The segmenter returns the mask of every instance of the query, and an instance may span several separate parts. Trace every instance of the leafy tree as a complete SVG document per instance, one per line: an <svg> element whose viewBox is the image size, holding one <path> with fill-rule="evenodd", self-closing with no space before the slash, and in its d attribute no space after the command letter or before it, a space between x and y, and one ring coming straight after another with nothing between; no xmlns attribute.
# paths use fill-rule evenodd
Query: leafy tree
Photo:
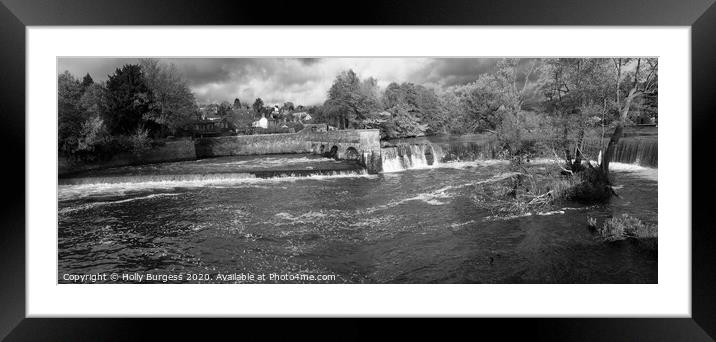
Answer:
<svg viewBox="0 0 716 342"><path fill-rule="evenodd" d="M174 64L167 64L155 59L141 59L140 64L142 71L150 96L151 103L149 112L145 115L144 119L155 123L154 127L165 127L170 134L175 134L178 128L185 125L193 119L197 110L194 96L187 84L187 83Z"/></svg>
<svg viewBox="0 0 716 342"><path fill-rule="evenodd" d="M624 100L624 104L616 108L620 111L616 121L616 125L606 148L602 162L600 166L603 174L608 178L609 176L609 164L614 155L616 146L623 135L623 128L626 122L633 103L638 99L656 93L658 90L657 78L658 68L658 59L654 58L637 58L632 80L630 80L631 88ZM619 101L619 91L617 91L617 104ZM616 82L618 90L619 88L619 77Z"/></svg>
<svg viewBox="0 0 716 342"><path fill-rule="evenodd" d="M82 125L85 120L85 116L80 104L82 93L81 83L72 75L67 70L58 76L58 146L60 151L66 154L70 154L76 149L77 141Z"/></svg>
<svg viewBox="0 0 716 342"><path fill-rule="evenodd" d="M96 117L100 118L103 117L107 110L107 91L103 84L91 83L84 91L79 101L80 108L84 111L87 117Z"/></svg>
<svg viewBox="0 0 716 342"><path fill-rule="evenodd" d="M375 112L379 110L380 106L378 95L377 80L371 77L362 82L353 70L349 70L342 72L337 76L328 92L328 98L324 104L324 107L329 116L336 125L341 128L347 128L356 126L362 120L366 119L371 112Z"/></svg>
<svg viewBox="0 0 716 342"><path fill-rule="evenodd" d="M109 76L107 83L108 96L107 97L107 112L105 115L105 123L110 133L115 135L124 134L130 134L134 133L139 125L143 123L143 117L150 112L151 106L152 95L147 85L142 71L140 65L127 64L120 68L116 69L115 73Z"/></svg>
<svg viewBox="0 0 716 342"><path fill-rule="evenodd" d="M264 103L262 99L261 98L257 98L254 102L252 106L253 111L257 114L261 114L264 109Z"/></svg>
<svg viewBox="0 0 716 342"><path fill-rule="evenodd" d="M232 115L232 108L231 104L227 101L224 101L218 106L217 111L217 115L221 118L230 118Z"/></svg>
<svg viewBox="0 0 716 342"><path fill-rule="evenodd" d="M390 137L411 137L424 135L428 127L426 124L422 124L416 114L408 104L398 104L391 109L393 110L392 117L393 115L392 125L387 128L389 138Z"/></svg>
<svg viewBox="0 0 716 342"><path fill-rule="evenodd" d="M83 78L81 85L83 91L93 84L94 82L88 72Z"/></svg>
<svg viewBox="0 0 716 342"><path fill-rule="evenodd" d="M281 109L284 110L289 111L293 111L295 110L295 106L294 106L293 102L285 102L282 107Z"/></svg>
<svg viewBox="0 0 716 342"><path fill-rule="evenodd" d="M94 152L97 147L100 146L106 142L108 138L104 124L104 123L100 116L94 115L83 122L78 138L76 150L86 153Z"/></svg>
<svg viewBox="0 0 716 342"><path fill-rule="evenodd" d="M416 85L412 83L403 83L399 85L393 82L386 89L383 94L382 102L387 111L394 114L394 120L393 124L397 126L396 132L411 132L410 135L423 135L427 132L431 133L438 132L442 124L441 119L440 102L435 92L421 85ZM398 122L408 126L403 130ZM398 113L406 113L396 115Z"/></svg>

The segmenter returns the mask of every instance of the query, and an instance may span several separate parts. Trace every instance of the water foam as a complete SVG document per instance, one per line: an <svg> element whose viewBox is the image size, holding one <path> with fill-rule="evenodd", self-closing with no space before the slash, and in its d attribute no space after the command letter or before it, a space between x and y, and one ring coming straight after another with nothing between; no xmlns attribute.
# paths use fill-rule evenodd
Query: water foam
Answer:
<svg viewBox="0 0 716 342"><path fill-rule="evenodd" d="M123 182L91 183L83 184L59 185L58 197L59 201L104 194L111 194L122 195L132 191L184 188L213 187L235 187L263 185L289 182L308 181L327 181L350 178L374 178L378 176L368 174L366 170L336 171L329 174L293 175L282 176L270 178L261 178L248 174L224 174L190 175L185 177L169 176L168 180L145 180L141 178L136 178Z"/></svg>
<svg viewBox="0 0 716 342"><path fill-rule="evenodd" d="M92 209L96 207L130 202L141 200L151 199L160 197L175 196L182 195L179 193L161 193L157 194L152 194L150 195L131 198L113 201L100 201L96 202L86 203L76 206L63 208L58 211L58 214L67 214L79 211L87 210Z"/></svg>

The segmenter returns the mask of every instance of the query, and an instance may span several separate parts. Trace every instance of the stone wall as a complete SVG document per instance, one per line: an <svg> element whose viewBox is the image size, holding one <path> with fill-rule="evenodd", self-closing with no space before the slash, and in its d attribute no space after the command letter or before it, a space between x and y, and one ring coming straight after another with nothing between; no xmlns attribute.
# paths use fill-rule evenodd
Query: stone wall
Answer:
<svg viewBox="0 0 716 342"><path fill-rule="evenodd" d="M221 156L244 155L281 154L304 153L312 153L310 141L306 140L305 136L297 133L286 133L283 134L246 135L197 139L195 145L196 154L197 158L204 158Z"/></svg>
<svg viewBox="0 0 716 342"><path fill-rule="evenodd" d="M329 150L334 146L338 147L338 158L345 158L345 154L348 148L353 147L360 153L367 152L380 152L379 134L378 130L349 130L317 132L305 129L298 133L254 135L248 135L212 138L205 138L196 140L195 149L198 158L203 158L220 156L306 153L321 153L321 145L325 151Z"/></svg>
<svg viewBox="0 0 716 342"><path fill-rule="evenodd" d="M110 159L105 161L85 163L72 162L62 157L58 158L58 173L60 176L85 171L123 166L179 161L196 159L196 154L193 140L185 140L169 141L140 154L136 154L129 152L120 153L115 155Z"/></svg>
<svg viewBox="0 0 716 342"><path fill-rule="evenodd" d="M380 159L379 130L350 130L315 132L309 129L305 129L298 133L251 135L230 136L189 140L170 141L163 145L155 147L143 154L121 153L106 161L95 163L70 163L61 157L59 161L59 174L64 175L84 171L121 166L147 164L225 156L309 153L321 153L321 145L326 152L334 146L338 147L338 159L347 159L351 154L347 153L351 147L356 150L359 160L368 168L369 172L380 172L380 166L374 162Z"/></svg>

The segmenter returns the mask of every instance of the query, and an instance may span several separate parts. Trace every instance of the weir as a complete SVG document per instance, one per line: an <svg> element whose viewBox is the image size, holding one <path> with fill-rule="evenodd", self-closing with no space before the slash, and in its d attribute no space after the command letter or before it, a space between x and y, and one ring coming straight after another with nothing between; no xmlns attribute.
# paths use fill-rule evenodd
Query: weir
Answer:
<svg viewBox="0 0 716 342"><path fill-rule="evenodd" d="M70 165L61 158L59 162L59 175L63 177L88 171L126 166L230 156L252 156L286 154L302 154L329 155L337 160L355 161L355 169L364 169L371 174L432 167L446 162L494 159L499 151L499 147L493 140L467 141L460 140L454 141L429 142L426 137L423 141L413 142L409 141L383 142L381 147L379 131L375 129L335 130L316 130L314 124L297 133L231 136L174 141L148 151L144 155L122 154L114 156L111 160L92 164ZM627 163L650 167L658 167L658 139L654 137L626 137L621 139L616 148L613 162ZM263 178L293 174L297 176L328 174L333 170L282 170L262 170L250 174ZM598 144L588 143L584 149L595 156L599 148ZM347 172L358 172L353 170L342 169ZM184 175L189 179L195 175ZM180 177L176 175L168 177Z"/></svg>
<svg viewBox="0 0 716 342"><path fill-rule="evenodd" d="M316 130L314 126L309 126L297 133L250 135L197 139L195 145L197 158L203 158L223 156L249 155L285 154L304 153L323 154L330 151L335 158L341 160L356 160L367 169L369 173L376 173L381 171L380 160L380 139L379 130L375 129L330 130Z"/></svg>
<svg viewBox="0 0 716 342"><path fill-rule="evenodd" d="M499 146L493 141L486 140L478 142L466 142L462 141L433 143L429 142L420 142L416 143L400 142L393 144L385 143L381 150L382 171L386 172L433 167L440 164L458 161L470 161L490 159L496 158L499 152ZM620 140L616 147L613 162L632 164L649 167L658 167L658 140L655 136L650 138L628 137ZM597 156L599 147L595 145L589 148L591 155Z"/></svg>

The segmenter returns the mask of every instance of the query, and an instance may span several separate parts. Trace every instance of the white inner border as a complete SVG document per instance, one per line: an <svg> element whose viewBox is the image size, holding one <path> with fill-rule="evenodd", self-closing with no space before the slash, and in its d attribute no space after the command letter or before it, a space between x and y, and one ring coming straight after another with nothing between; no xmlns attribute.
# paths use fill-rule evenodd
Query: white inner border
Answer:
<svg viewBox="0 0 716 342"><path fill-rule="evenodd" d="M376 315L383 316L493 316L497 317L606 316L691 317L691 223L690 168L691 84L690 27L514 27L510 28L478 27L455 28L397 27L387 28L249 27L27 27L27 87L26 168L27 317L110 316L360 316ZM513 285L509 284L447 285L283 285L165 284L161 285L93 284L57 284L56 103L57 56L176 56L357 56L467 56L471 57L532 56L659 56L660 159L659 184L659 239L658 284L636 285Z"/></svg>

